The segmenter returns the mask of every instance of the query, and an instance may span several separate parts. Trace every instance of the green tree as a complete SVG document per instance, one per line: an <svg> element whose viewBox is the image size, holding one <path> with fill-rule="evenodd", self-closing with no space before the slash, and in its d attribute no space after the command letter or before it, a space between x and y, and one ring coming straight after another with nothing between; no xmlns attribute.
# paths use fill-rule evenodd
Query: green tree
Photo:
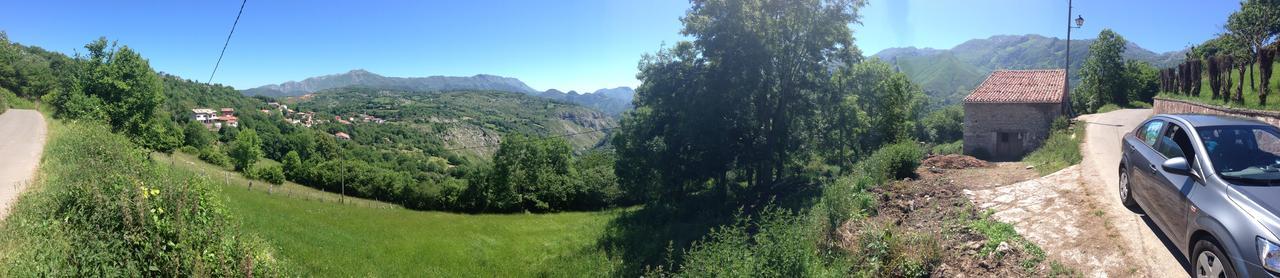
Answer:
<svg viewBox="0 0 1280 278"><path fill-rule="evenodd" d="M195 121L189 121L184 127L183 131L184 137L183 141L185 145L194 147L198 149L203 149L212 143L214 139L212 134L207 130L203 124Z"/></svg>
<svg viewBox="0 0 1280 278"><path fill-rule="evenodd" d="M541 211L551 211L566 207L574 193L571 179L575 174L572 167L572 148L567 141L559 138L547 139L537 139L517 134L505 137L494 157L494 166L489 182L487 210L504 211L520 210Z"/></svg>
<svg viewBox="0 0 1280 278"><path fill-rule="evenodd" d="M1125 64L1125 68L1126 80L1129 80L1130 84L1126 86L1129 90L1126 95L1130 101L1139 101L1149 103L1153 102L1153 97L1159 92L1159 70L1147 62L1134 60L1128 60Z"/></svg>
<svg viewBox="0 0 1280 278"><path fill-rule="evenodd" d="M291 179L297 179L297 177L301 176L303 168L301 157L297 151L289 151L284 157L282 161L284 174Z"/></svg>
<svg viewBox="0 0 1280 278"><path fill-rule="evenodd" d="M1110 29L1103 29L1089 48L1089 54L1080 72L1081 82L1074 93L1073 99L1075 107L1082 112L1093 112L1107 103L1123 106L1128 106L1128 97L1130 83L1125 72L1125 62L1122 55L1126 49L1127 40Z"/></svg>
<svg viewBox="0 0 1280 278"><path fill-rule="evenodd" d="M948 143L963 139L963 122L964 114L963 107L959 105L952 105L929 113L921 121L924 131L923 138L935 143Z"/></svg>
<svg viewBox="0 0 1280 278"><path fill-rule="evenodd" d="M642 59L638 76L643 81L635 99L637 109L623 118L621 135L615 141L620 157L616 169L626 189L657 198L678 199L711 186L729 197L741 188L750 196L767 196L780 188L773 185L795 176L815 154L806 146L817 135L812 131L818 122L814 107L828 92L831 67L859 61L861 55L854 44L850 25L860 22L858 11L864 1L821 0L799 1L769 0L696 0L684 17L682 34L692 38L693 42L683 42Z"/></svg>
<svg viewBox="0 0 1280 278"><path fill-rule="evenodd" d="M237 134L235 139L232 143L229 152L229 156L231 157L235 170L247 173L251 170L253 166L263 155L261 148L261 140L253 129L245 129Z"/></svg>
<svg viewBox="0 0 1280 278"><path fill-rule="evenodd" d="M1272 42L1280 31L1280 1L1268 0L1248 0L1240 2L1241 8L1229 16L1226 28L1230 34L1244 44L1246 53L1248 58L1246 64L1252 64L1261 60L1264 53L1263 48ZM1251 71L1249 80L1251 86L1257 90L1260 102L1265 104L1269 89L1265 86L1258 88L1253 84L1253 74ZM1245 69L1252 68L1246 66ZM1269 76L1262 77L1269 78Z"/></svg>

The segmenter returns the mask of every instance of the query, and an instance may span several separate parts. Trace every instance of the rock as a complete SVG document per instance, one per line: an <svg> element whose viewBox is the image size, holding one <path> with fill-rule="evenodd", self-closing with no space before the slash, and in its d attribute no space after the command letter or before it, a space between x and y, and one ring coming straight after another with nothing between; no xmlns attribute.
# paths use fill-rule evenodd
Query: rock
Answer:
<svg viewBox="0 0 1280 278"><path fill-rule="evenodd" d="M1000 255L1004 255L1006 254L1012 249L1010 245L1006 242L1001 242L997 247L994 252Z"/></svg>

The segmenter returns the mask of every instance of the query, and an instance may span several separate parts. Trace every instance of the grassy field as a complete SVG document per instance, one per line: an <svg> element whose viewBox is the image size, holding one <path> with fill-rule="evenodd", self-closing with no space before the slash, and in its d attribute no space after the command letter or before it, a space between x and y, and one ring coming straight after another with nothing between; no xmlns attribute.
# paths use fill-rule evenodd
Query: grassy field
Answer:
<svg viewBox="0 0 1280 278"><path fill-rule="evenodd" d="M1245 75L1245 85L1243 89L1244 105L1236 103L1226 103L1225 101L1212 99L1211 87L1209 85L1209 79L1206 75L1202 80L1201 92L1199 96L1190 96L1165 92L1161 93L1157 96L1175 99L1188 100L1215 105L1231 107L1240 107L1253 109L1272 110L1280 110L1280 78L1280 74L1275 73L1271 76L1270 81L1268 103L1264 106L1259 103L1257 92L1248 84L1251 77L1254 86L1262 86L1259 82L1260 74L1256 72L1258 66L1253 66ZM1239 86L1240 82L1238 71L1232 71L1231 77L1233 86ZM1273 69L1280 70L1280 66L1274 66ZM1235 94L1233 89L1230 94Z"/></svg>
<svg viewBox="0 0 1280 278"><path fill-rule="evenodd" d="M247 181L231 172L230 184L221 190L229 209L239 218L243 228L261 237L276 247L282 258L304 276L371 276L488 277L581 276L608 272L621 263L610 259L595 245L605 227L620 211L541 214L474 215L406 210L391 204L348 198L354 205L342 205L335 202L337 195L290 183L280 186L294 194L266 193L265 187L257 186L252 190L245 190ZM157 159L172 159L174 165L220 177L225 169L202 162L187 154L176 154L171 157L158 154Z"/></svg>

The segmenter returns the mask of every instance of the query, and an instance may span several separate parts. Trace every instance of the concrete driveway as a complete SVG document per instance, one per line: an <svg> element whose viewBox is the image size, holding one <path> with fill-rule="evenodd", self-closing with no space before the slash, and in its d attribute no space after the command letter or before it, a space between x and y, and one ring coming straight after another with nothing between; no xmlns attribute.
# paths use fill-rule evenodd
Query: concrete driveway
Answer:
<svg viewBox="0 0 1280 278"><path fill-rule="evenodd" d="M1086 136L1081 148L1083 157L1082 166L1086 171L1083 178L1092 194L1102 206L1127 244L1130 257L1145 265L1135 267L1146 269L1149 276L1156 277L1189 277L1189 264L1179 253L1162 233L1153 230L1155 226L1146 216L1131 212L1120 203L1118 189L1118 167L1121 157L1121 138L1150 116L1152 112L1148 109L1126 109L1105 113L1079 116L1079 123L1087 125Z"/></svg>
<svg viewBox="0 0 1280 278"><path fill-rule="evenodd" d="M11 109L0 115L0 220L5 218L20 194L33 180L40 161L46 138L47 128L42 114L34 110Z"/></svg>

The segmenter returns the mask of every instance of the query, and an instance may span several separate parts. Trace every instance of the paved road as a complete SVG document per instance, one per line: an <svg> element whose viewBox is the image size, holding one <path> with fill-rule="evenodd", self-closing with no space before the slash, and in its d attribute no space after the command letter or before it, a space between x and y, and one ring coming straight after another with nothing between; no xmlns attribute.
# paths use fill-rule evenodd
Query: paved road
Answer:
<svg viewBox="0 0 1280 278"><path fill-rule="evenodd" d="M11 206L16 200L21 191L33 180L44 146L47 132L45 120L41 114L34 110L25 110L11 109L0 115L0 219L4 219L8 214Z"/></svg>
<svg viewBox="0 0 1280 278"><path fill-rule="evenodd" d="M1176 251L1163 235L1153 231L1154 224L1144 216L1131 212L1120 203L1118 189L1118 167L1121 156L1121 138L1151 115L1151 109L1125 109L1101 114L1085 115L1080 117L1081 122L1087 125L1087 134L1081 148L1084 156L1083 166L1087 174L1084 177L1098 202L1103 205L1115 228L1127 243L1129 255L1137 261L1144 264L1136 267L1145 270L1148 276L1157 277L1185 277L1189 274L1186 260Z"/></svg>

